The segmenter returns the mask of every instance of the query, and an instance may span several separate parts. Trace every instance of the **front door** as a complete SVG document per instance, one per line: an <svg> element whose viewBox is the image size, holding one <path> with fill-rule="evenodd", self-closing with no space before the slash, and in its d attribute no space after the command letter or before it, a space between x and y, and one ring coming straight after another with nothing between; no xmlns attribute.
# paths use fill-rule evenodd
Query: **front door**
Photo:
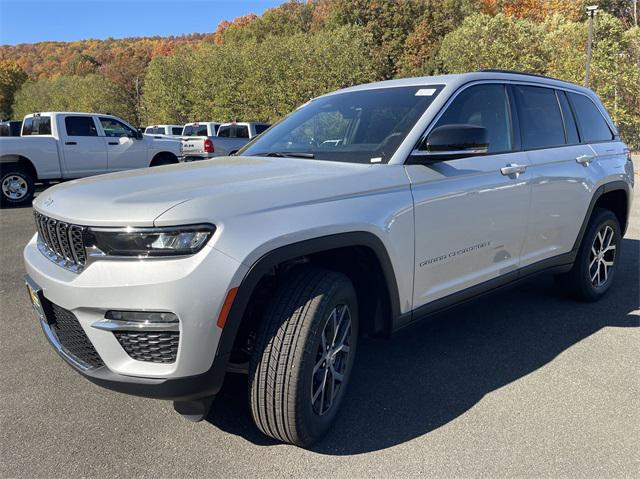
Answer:
<svg viewBox="0 0 640 479"><path fill-rule="evenodd" d="M100 122L106 138L108 157L108 167L109 171L117 171L145 167L149 166L150 159L147 159L147 145L144 139L138 139L135 131L127 125L120 121L113 118L105 117L101 117Z"/></svg>
<svg viewBox="0 0 640 479"><path fill-rule="evenodd" d="M447 125L472 125L485 127L488 139L488 154L433 162L417 156L413 164L406 166L414 198L415 234L414 309L430 302L517 270L526 230L530 200L530 177L526 153L517 150L518 143L511 124L511 105L506 87L501 84L477 84L459 91L432 128Z"/></svg>

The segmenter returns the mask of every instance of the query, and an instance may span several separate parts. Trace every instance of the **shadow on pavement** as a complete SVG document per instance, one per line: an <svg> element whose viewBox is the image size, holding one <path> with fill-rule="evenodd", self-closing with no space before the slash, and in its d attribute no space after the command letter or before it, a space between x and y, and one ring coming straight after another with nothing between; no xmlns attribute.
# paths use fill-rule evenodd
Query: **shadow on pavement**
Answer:
<svg viewBox="0 0 640 479"><path fill-rule="evenodd" d="M639 327L640 317L629 313L639 308L639 262L640 240L624 239L621 249L622 258L614 285L606 297L598 303L585 304L564 298L557 291L551 276L541 276L516 288L484 298L443 314L389 340L364 339L360 341L354 374L340 415L327 436L312 449L319 453L333 455L359 454L391 447L428 433L464 414L488 393L527 375L548 363L568 348L605 327ZM214 426L260 445L269 445L277 443L262 435L252 423L249 410L246 377L229 375L208 419Z"/></svg>

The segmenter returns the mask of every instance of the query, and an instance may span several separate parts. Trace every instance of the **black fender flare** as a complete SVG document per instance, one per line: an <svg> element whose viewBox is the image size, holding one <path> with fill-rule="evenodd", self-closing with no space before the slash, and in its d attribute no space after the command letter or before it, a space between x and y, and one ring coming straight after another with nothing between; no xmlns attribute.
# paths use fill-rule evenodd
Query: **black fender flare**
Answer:
<svg viewBox="0 0 640 479"><path fill-rule="evenodd" d="M381 267L387 288L392 315L392 321L400 316L400 306L399 293L395 273L390 258L382 241L373 233L362 231L335 234L302 241L279 247L263 255L252 265L240 284L222 332L214 362L226 357L230 354L238 331L250 299L259 281L277 265L290 260L312 254L346 247L361 246L370 248L376 256Z"/></svg>
<svg viewBox="0 0 640 479"><path fill-rule="evenodd" d="M597 201L605 194L615 191L624 191L627 199L627 223L621 226L623 236L627 229L629 213L631 208L632 195L631 194L631 186L627 182L620 180L616 181L609 182L598 187L592 196L590 203L571 251L573 261L576 256Z"/></svg>

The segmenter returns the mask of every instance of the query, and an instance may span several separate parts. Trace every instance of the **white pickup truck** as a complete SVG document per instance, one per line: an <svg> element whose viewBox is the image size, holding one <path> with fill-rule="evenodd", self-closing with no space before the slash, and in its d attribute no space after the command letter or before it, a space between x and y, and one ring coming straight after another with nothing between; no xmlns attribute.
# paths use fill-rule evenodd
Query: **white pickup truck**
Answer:
<svg viewBox="0 0 640 479"><path fill-rule="evenodd" d="M164 125L152 125L145 128L144 134L155 135L167 136L172 137L178 137L182 136L183 126L178 125L166 124Z"/></svg>
<svg viewBox="0 0 640 479"><path fill-rule="evenodd" d="M187 124L183 132L183 161L192 161L206 159L234 154L251 140L270 127L267 123L249 122L242 122L218 124L214 122L205 123ZM218 125L215 129L213 125Z"/></svg>
<svg viewBox="0 0 640 479"><path fill-rule="evenodd" d="M175 163L181 155L181 141L144 135L119 118L104 114L67 112L33 113L25 116L20 137L0 137L0 178L1 192L0 199L2 206L28 204L33 196L36 182L49 182L84 177L103 173Z"/></svg>

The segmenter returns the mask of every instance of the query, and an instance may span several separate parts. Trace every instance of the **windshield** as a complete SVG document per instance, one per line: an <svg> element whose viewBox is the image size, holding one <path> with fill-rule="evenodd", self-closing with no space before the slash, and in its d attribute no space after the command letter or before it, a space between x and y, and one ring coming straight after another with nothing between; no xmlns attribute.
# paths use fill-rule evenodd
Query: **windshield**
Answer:
<svg viewBox="0 0 640 479"><path fill-rule="evenodd" d="M280 156L310 158L333 161L364 163L387 163L416 122L442 89L442 85L428 86L395 87L346 92L318 98L299 108L238 152L238 155L255 156Z"/></svg>

